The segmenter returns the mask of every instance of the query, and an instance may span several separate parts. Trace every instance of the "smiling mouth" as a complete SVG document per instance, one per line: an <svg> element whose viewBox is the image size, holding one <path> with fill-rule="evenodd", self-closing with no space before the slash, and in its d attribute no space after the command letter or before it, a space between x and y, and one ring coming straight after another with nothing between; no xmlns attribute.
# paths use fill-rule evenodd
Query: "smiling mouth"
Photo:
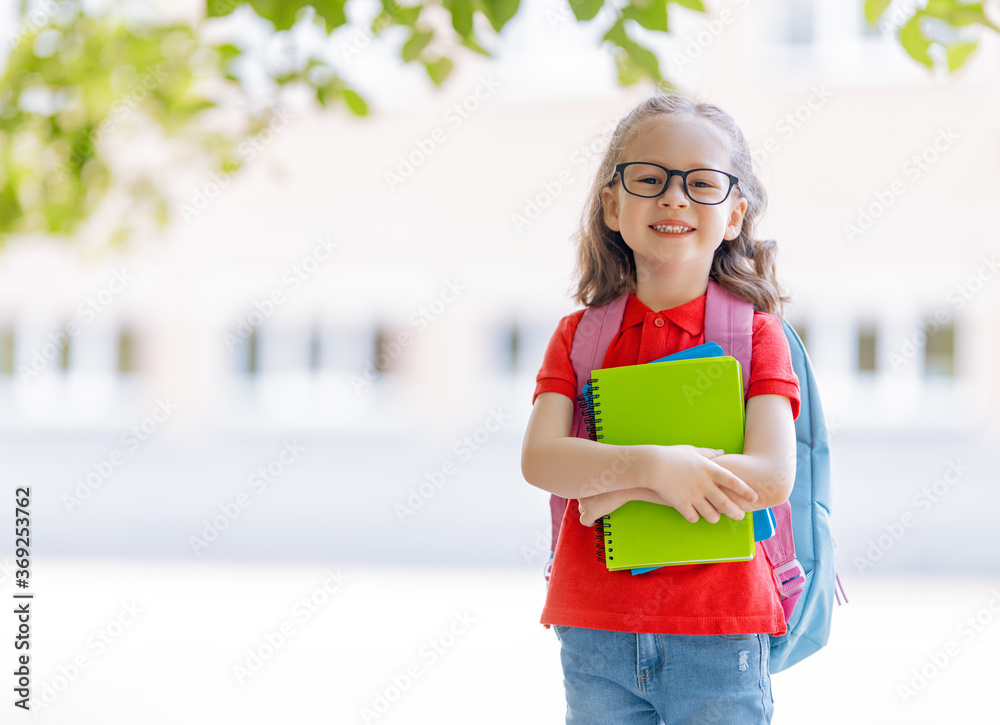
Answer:
<svg viewBox="0 0 1000 725"><path fill-rule="evenodd" d="M654 225L650 227L658 232L676 234L689 232L694 230L694 228L684 226L670 225Z"/></svg>

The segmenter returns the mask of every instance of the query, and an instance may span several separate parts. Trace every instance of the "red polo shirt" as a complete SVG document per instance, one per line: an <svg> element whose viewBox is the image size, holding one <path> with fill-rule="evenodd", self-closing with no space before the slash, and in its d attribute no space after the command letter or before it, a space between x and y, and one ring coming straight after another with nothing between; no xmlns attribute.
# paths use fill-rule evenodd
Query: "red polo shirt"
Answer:
<svg viewBox="0 0 1000 725"><path fill-rule="evenodd" d="M616 631L677 634L785 633L786 627L778 593L764 549L759 542L752 561L663 567L642 575L632 575L630 571L608 571L596 555L593 529L580 524L576 500L569 502L561 528L541 622L547 626L554 624ZM619 333L608 348L602 367L642 364L704 342L705 295L671 309L655 311L630 294ZM799 411L799 386L779 317L766 313L754 312L750 380L746 395L779 394L789 397L794 418ZM537 380L533 401L541 392L560 392L574 400L578 392L570 357L573 336L584 309L562 318L548 346Z"/></svg>

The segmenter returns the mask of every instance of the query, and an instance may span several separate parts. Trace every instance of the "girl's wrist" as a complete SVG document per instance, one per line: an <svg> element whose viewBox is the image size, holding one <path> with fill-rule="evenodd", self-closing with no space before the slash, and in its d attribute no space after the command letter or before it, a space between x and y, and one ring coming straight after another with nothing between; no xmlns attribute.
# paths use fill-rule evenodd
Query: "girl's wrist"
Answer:
<svg viewBox="0 0 1000 725"><path fill-rule="evenodd" d="M654 486L655 478L652 473L652 461L654 457L657 446L650 444L642 444L633 446L633 454L635 458L631 474L631 488L644 488L653 490Z"/></svg>

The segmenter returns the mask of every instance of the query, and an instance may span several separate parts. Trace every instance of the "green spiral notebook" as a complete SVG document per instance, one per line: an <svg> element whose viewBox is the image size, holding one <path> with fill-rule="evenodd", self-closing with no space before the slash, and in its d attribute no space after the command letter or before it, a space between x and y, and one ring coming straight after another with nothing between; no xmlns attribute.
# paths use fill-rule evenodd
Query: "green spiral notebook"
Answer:
<svg viewBox="0 0 1000 725"><path fill-rule="evenodd" d="M743 453L745 415L740 365L734 357L725 356L633 365L593 370L584 395L588 428L595 439L614 445L655 444L668 445L681 444L720 449L728 453ZM715 525L702 518L692 524L672 507L641 501L630 501L595 524L598 554L610 571L657 566L752 560L755 550L752 514L736 522L724 514Z"/></svg>

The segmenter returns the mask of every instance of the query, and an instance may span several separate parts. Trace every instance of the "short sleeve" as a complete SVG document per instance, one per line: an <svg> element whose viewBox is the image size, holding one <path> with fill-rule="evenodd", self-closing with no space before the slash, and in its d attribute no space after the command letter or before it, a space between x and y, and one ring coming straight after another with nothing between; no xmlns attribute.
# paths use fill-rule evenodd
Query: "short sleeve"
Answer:
<svg viewBox="0 0 1000 725"><path fill-rule="evenodd" d="M532 400L532 406L538 395L544 392L559 392L574 400L577 394L576 377L570 357L573 337L585 310L580 310L561 319L548 344L541 367L536 378L536 386Z"/></svg>
<svg viewBox="0 0 1000 725"><path fill-rule="evenodd" d="M750 380L747 392L747 399L755 395L772 394L784 395L790 399L794 419L798 417L800 404L799 381L792 366L790 349L779 317L768 313L755 312L753 320L752 351Z"/></svg>

